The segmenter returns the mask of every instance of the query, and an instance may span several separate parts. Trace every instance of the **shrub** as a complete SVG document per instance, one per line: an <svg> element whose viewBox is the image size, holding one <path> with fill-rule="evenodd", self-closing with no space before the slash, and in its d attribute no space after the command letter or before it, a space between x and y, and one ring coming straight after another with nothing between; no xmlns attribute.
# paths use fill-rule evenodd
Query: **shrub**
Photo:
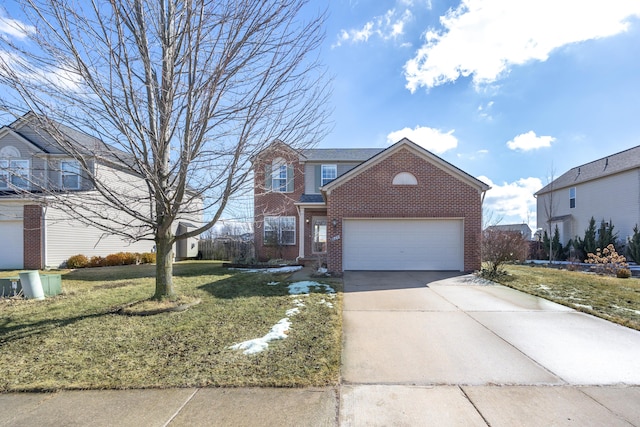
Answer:
<svg viewBox="0 0 640 427"><path fill-rule="evenodd" d="M138 254L129 252L121 252L116 255L119 255L122 261L123 265L131 265L138 264Z"/></svg>
<svg viewBox="0 0 640 427"><path fill-rule="evenodd" d="M599 248L596 249L596 254L590 253L588 254L588 258L585 262L594 265L597 273L602 274L607 274L616 275L620 269L628 269L628 265L624 256L617 253L613 244L610 244L602 250Z"/></svg>
<svg viewBox="0 0 640 427"><path fill-rule="evenodd" d="M622 268L618 270L616 274L616 277L625 279L631 277L631 273L630 269L626 268Z"/></svg>
<svg viewBox="0 0 640 427"><path fill-rule="evenodd" d="M71 269L82 268L87 267L89 264L89 259L84 255L80 254L70 257L66 262L66 266Z"/></svg>
<svg viewBox="0 0 640 427"><path fill-rule="evenodd" d="M92 267L101 267L106 266L106 261L104 257L98 256L92 256L89 262L89 266Z"/></svg>
<svg viewBox="0 0 640 427"><path fill-rule="evenodd" d="M636 263L640 264L640 232L637 223L633 230L634 232L632 237L628 238L627 245L627 250L626 254Z"/></svg>
<svg viewBox="0 0 640 427"><path fill-rule="evenodd" d="M122 255L122 253L116 253L114 254L110 254L105 257L105 265L108 266L116 266L123 265L124 263L124 259Z"/></svg>
<svg viewBox="0 0 640 427"><path fill-rule="evenodd" d="M140 262L144 264L155 263L156 261L156 253L147 252L145 253L140 254Z"/></svg>
<svg viewBox="0 0 640 427"><path fill-rule="evenodd" d="M528 244L524 237L518 232L508 231L493 228L489 228L483 232L482 241L482 260L488 264L489 268L483 271L483 276L487 277L491 277L499 274L501 267L507 262L519 260L524 261L527 256Z"/></svg>

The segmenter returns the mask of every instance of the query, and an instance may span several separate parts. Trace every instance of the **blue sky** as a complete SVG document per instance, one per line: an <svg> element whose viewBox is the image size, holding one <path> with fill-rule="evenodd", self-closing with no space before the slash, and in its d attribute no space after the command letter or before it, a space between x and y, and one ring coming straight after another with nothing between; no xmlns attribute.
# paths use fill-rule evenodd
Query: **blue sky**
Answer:
<svg viewBox="0 0 640 427"><path fill-rule="evenodd" d="M547 183L550 176L558 176L573 167L640 144L640 0L611 0L604 2L577 0L386 0L331 0L327 3L312 0L309 10L327 7L326 40L319 57L334 77L332 130L318 147L383 147L407 137L460 168L492 186L485 200L487 216L504 224L526 222L535 230L536 217L534 193ZM15 37L5 15L0 11L0 36ZM15 2L4 5L15 14Z"/></svg>
<svg viewBox="0 0 640 427"><path fill-rule="evenodd" d="M327 37L322 56L335 78L333 100L333 129L319 147L383 147L405 136L491 186L484 202L494 221L500 219L502 224L527 222L534 230L536 218L534 193L547 183L550 176L558 176L573 167L640 144L640 1L480 0L451 1L435 0L332 0L328 7Z"/></svg>

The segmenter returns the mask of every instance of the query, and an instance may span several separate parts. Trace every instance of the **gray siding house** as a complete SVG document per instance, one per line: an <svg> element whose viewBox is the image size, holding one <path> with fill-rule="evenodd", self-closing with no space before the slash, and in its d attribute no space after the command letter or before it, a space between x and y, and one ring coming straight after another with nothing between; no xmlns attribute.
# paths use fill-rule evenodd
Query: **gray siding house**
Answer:
<svg viewBox="0 0 640 427"><path fill-rule="evenodd" d="M48 267L58 267L72 255L103 256L118 252L151 252L154 248L154 242L150 240L125 239L79 220L78 213L51 197L54 192L58 197L74 198L84 204L91 204L94 212L99 212L103 224L107 221L121 222L125 218L121 212L108 205L95 189L85 169L106 182L112 182L122 190L134 195L138 192L142 201L146 185L141 178L122 167L126 157L126 153L108 147L98 139L58 123L56 129L75 150L86 154L83 158L89 168L80 168L79 160L69 155L71 151L57 144L52 136L39 127L37 117L33 113L29 113L0 129L0 269L38 269ZM177 248L177 257L197 256L197 239L192 239ZM175 225L175 233L180 226L182 231L200 223L201 218L191 217ZM141 202L133 208L139 212L149 211L149 204ZM130 223L131 236L137 236L136 224Z"/></svg>
<svg viewBox="0 0 640 427"><path fill-rule="evenodd" d="M620 242L625 242L633 233L634 226L640 223L640 145L573 168L551 182L535 194L537 201L537 227L547 231L550 222L553 230L557 224L562 244L566 243L577 236L582 238L592 216L599 226L601 220L613 222Z"/></svg>

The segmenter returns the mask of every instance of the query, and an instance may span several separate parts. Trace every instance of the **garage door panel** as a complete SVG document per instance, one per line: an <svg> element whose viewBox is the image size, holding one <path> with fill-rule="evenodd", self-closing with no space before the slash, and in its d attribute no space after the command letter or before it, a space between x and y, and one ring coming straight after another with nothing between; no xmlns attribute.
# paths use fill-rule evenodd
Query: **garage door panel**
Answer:
<svg viewBox="0 0 640 427"><path fill-rule="evenodd" d="M343 269L349 270L462 270L463 266L462 220L453 219L437 220L416 220L396 219L374 220L368 219L362 220L350 219L344 221L343 260Z"/></svg>
<svg viewBox="0 0 640 427"><path fill-rule="evenodd" d="M23 269L23 222L21 221L0 221L0 234L2 242L0 245L0 269Z"/></svg>

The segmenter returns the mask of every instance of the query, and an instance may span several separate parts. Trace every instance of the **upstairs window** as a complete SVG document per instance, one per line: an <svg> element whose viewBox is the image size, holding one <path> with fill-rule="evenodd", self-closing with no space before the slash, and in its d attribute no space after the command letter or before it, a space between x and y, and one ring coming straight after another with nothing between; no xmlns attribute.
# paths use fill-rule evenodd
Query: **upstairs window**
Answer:
<svg viewBox="0 0 640 427"><path fill-rule="evenodd" d="M293 192L293 169L292 165L286 163L284 159L277 158L270 164L266 165L265 176L265 185L267 190L278 192Z"/></svg>
<svg viewBox="0 0 640 427"><path fill-rule="evenodd" d="M321 186L323 186L335 179L336 179L337 175L337 166L335 165L322 165L321 168Z"/></svg>
<svg viewBox="0 0 640 427"><path fill-rule="evenodd" d="M61 173L61 185L63 189L80 189L80 167L78 161L61 161L60 165Z"/></svg>
<svg viewBox="0 0 640 427"><path fill-rule="evenodd" d="M0 160L0 189L6 189L11 187L24 189L29 188L29 167L30 163L29 160L24 160L12 159L10 160Z"/></svg>
<svg viewBox="0 0 640 427"><path fill-rule="evenodd" d="M570 208L575 208L576 206L576 189L575 187L571 187L569 191L569 196Z"/></svg>

